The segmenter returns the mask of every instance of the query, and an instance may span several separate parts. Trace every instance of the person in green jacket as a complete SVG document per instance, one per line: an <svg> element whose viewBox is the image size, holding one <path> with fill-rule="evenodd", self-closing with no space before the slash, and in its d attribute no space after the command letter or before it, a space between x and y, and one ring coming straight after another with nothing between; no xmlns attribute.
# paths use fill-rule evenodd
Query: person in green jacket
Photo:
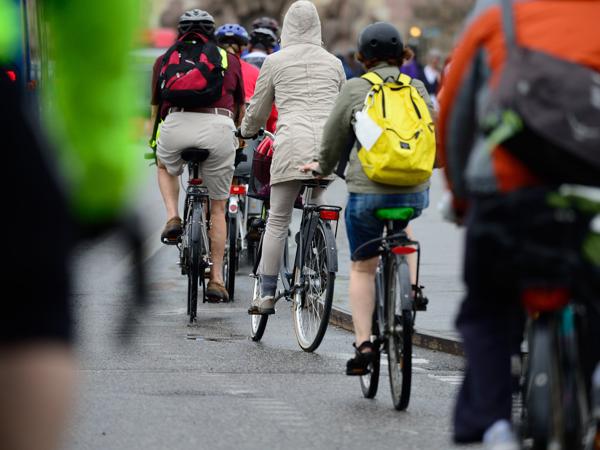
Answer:
<svg viewBox="0 0 600 450"><path fill-rule="evenodd" d="M364 375L377 350L370 340L372 320L375 302L374 281L379 258L377 245L366 246L357 255L354 250L368 241L382 236L384 223L375 217L375 211L380 208L411 207L415 210L414 219L429 205L429 180L416 186L404 187L386 185L371 181L365 173L355 151L351 151L346 176L349 197L345 212L346 227L352 256L349 287L349 294L355 333L356 356L347 362L347 375ZM325 176L332 173L348 146L356 147L357 142L354 132L355 113L362 109L371 85L366 79L353 78L345 84L325 125L318 161L300 167L301 172L313 171ZM400 34L391 24L380 22L367 26L360 34L358 39L359 59L368 71L374 71L383 79L398 78L403 61L410 57L410 51L404 47ZM423 82L413 79L411 83L424 99L433 117L433 106Z"/></svg>
<svg viewBox="0 0 600 450"><path fill-rule="evenodd" d="M0 327L0 444L3 450L49 450L59 448L74 391L75 363L70 299L71 283L69 263L74 241L84 232L109 229L124 216L137 171L136 160L140 160L130 131L136 100L128 65L138 27L138 1L106 0L95 2L72 0L47 0L21 4L38 30L28 36L32 46L39 50L49 48L50 76L39 81L44 101L41 115L29 108L23 82L4 67L14 67L19 51L20 13L18 4L12 0L0 0L0 126L3 143L3 160L8 189L14 189L17 196L16 211L11 210L5 240L7 268L3 272L14 294L4 299ZM51 42L44 42L45 36L51 36Z"/></svg>

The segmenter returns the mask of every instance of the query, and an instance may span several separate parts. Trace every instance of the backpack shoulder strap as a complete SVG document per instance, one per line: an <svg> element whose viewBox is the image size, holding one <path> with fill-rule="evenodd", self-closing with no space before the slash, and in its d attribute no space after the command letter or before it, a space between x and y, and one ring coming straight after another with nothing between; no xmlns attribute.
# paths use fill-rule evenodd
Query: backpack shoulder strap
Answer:
<svg viewBox="0 0 600 450"><path fill-rule="evenodd" d="M516 40L516 24L513 7L513 0L501 0L500 6L502 14L502 25L507 47L509 52L515 50L518 46Z"/></svg>
<svg viewBox="0 0 600 450"><path fill-rule="evenodd" d="M377 74L378 73L371 71L373 72L368 72L362 75L361 78L366 80L373 85L383 84L384 82L383 78Z"/></svg>
<svg viewBox="0 0 600 450"><path fill-rule="evenodd" d="M412 81L412 78L409 76L403 73L400 73L397 79L397 80L400 84L410 86Z"/></svg>

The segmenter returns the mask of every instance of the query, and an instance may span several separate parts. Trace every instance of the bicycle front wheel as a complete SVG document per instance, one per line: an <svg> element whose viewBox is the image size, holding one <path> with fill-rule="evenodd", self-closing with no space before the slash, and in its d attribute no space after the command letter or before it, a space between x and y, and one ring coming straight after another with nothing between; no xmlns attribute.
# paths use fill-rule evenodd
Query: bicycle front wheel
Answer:
<svg viewBox="0 0 600 450"><path fill-rule="evenodd" d="M294 273L293 278L295 286L302 285L294 295L292 306L292 312L294 328L298 344L304 351L311 352L318 348L325 334L328 324L332 305L335 277L335 273L332 269L333 265L328 252L329 247L335 249L335 239L329 225L319 221L311 242L306 244L308 248L306 259L302 268L294 267Z"/></svg>
<svg viewBox="0 0 600 450"><path fill-rule="evenodd" d="M265 314L261 315L252 314L251 317L251 339L256 342L260 341L265 331L269 315ZM254 280L253 298L257 297L259 293L259 279L257 275Z"/></svg>
<svg viewBox="0 0 600 450"><path fill-rule="evenodd" d="M386 297L386 338L391 394L395 409L404 410L408 407L410 396L412 372L412 355L413 313L412 309L404 307L402 300L405 300L404 304L412 304L411 300L412 292L409 267L405 258L394 258L389 260L387 276L388 288L385 293Z"/></svg>
<svg viewBox="0 0 600 450"><path fill-rule="evenodd" d="M369 373L360 377L360 382L362 394L366 398L375 398L378 388L380 369L380 355L368 366ZM372 334L377 337L379 336L379 328L377 320L377 310L376 310L373 317Z"/></svg>
<svg viewBox="0 0 600 450"><path fill-rule="evenodd" d="M234 301L235 285L235 277L237 266L237 221L235 215L229 215L227 221L227 241L223 263L223 277L229 296L229 301Z"/></svg>

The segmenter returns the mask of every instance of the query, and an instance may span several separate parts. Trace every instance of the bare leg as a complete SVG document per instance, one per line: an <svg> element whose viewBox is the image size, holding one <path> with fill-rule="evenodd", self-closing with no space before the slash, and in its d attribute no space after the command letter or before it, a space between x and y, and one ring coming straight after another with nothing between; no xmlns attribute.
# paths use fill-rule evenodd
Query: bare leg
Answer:
<svg viewBox="0 0 600 450"><path fill-rule="evenodd" d="M351 265L349 288L350 303L352 312L352 316L357 345L369 340L371 335L372 318L375 305L375 275L379 258L375 257L364 261L353 261Z"/></svg>
<svg viewBox="0 0 600 450"><path fill-rule="evenodd" d="M210 205L211 221L210 238L211 256L212 264L210 278L213 281L223 284L223 278L222 274L224 251L227 232L225 217L225 208L227 200L211 200Z"/></svg>
<svg viewBox="0 0 600 450"><path fill-rule="evenodd" d="M414 285L417 281L417 256L416 252L411 254L407 255L407 260L409 267L411 282ZM405 230L409 239L413 240L414 236L411 225L408 225Z"/></svg>
<svg viewBox="0 0 600 450"><path fill-rule="evenodd" d="M159 160L157 174L159 187L167 212L167 219L179 216L178 206L179 194L179 177L169 174L164 165Z"/></svg>
<svg viewBox="0 0 600 450"><path fill-rule="evenodd" d="M2 450L55 450L59 448L73 398L74 372L75 368L74 359L70 349L64 344L41 343L24 345L18 348L0 347L0 439Z"/></svg>

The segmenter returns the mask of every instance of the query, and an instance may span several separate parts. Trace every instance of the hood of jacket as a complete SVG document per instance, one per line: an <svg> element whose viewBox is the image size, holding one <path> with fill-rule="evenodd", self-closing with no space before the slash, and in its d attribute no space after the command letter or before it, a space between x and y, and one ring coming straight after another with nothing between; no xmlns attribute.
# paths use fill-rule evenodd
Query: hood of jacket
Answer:
<svg viewBox="0 0 600 450"><path fill-rule="evenodd" d="M281 36L281 44L282 48L296 44L311 44L322 45L321 34L321 25L318 13L316 7L312 2L305 0L300 0L293 3L290 7L284 18Z"/></svg>

